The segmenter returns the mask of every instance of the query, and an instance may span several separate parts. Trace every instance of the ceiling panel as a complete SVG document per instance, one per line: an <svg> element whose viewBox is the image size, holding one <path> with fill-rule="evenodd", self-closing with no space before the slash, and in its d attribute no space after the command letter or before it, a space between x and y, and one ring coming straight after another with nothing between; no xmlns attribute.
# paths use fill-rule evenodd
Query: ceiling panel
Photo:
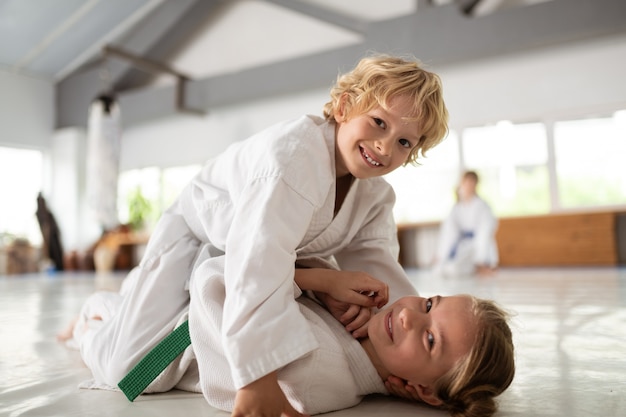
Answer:
<svg viewBox="0 0 626 417"><path fill-rule="evenodd" d="M150 0L122 0L116 1L106 0L97 2L90 9L67 30L62 32L50 43L49 47L42 51L28 66L29 70L38 73L55 74L83 51L88 50L92 45L97 44L116 28L120 23L147 4Z"/></svg>
<svg viewBox="0 0 626 417"><path fill-rule="evenodd" d="M372 21L377 21L391 19L417 12L417 0L397 0L391 1L369 0L344 0L340 1L334 0L294 0L316 5L337 12L365 20Z"/></svg>
<svg viewBox="0 0 626 417"><path fill-rule="evenodd" d="M0 66L7 70L52 79L68 65L90 50L92 55L99 53L100 44L113 34L119 34L119 28L126 27L129 20L136 21L138 12L145 14L165 0L48 0L44 1L28 0L0 0Z"/></svg>
<svg viewBox="0 0 626 417"><path fill-rule="evenodd" d="M386 21L393 23L397 17L420 14L418 3L425 13L439 4L439 9L456 9L467 2L476 3L483 13L506 14L512 10L545 2L556 4L566 12L569 6L567 1L535 0L343 0L158 0L0 0L0 69L46 78L58 82L99 56L103 46L109 43L124 48L133 36L144 48L129 48L137 54L169 64L195 77L203 77L255 67L353 45L378 34L370 33L370 27L383 27ZM184 8L192 9L209 2L213 7L203 9L189 28L175 16L167 27L159 24L156 15L163 14L171 15ZM405 23L403 35L408 36L412 33L412 19L398 19ZM601 3L614 4L625 0L605 0ZM588 0L590 11L599 0ZM474 21L490 23L481 15ZM154 50L166 52L149 56ZM150 36L139 35L140 28Z"/></svg>
<svg viewBox="0 0 626 417"><path fill-rule="evenodd" d="M20 61L29 51L34 50L37 45L62 22L67 20L86 0L60 0L48 1L16 0L0 0L0 62L11 65Z"/></svg>
<svg viewBox="0 0 626 417"><path fill-rule="evenodd" d="M199 28L195 37L173 57L171 62L173 66L194 78L205 77L244 69L354 44L362 41L361 35L310 17L264 1L245 0L232 3L213 16L208 16L203 27Z"/></svg>

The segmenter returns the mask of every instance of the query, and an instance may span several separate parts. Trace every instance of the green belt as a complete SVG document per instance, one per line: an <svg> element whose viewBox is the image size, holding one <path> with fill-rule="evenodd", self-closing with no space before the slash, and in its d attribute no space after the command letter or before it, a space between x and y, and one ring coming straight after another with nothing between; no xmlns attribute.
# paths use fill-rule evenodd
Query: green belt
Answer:
<svg viewBox="0 0 626 417"><path fill-rule="evenodd" d="M131 402L145 390L151 382L155 380L163 370L179 356L191 343L188 325L188 321L185 321L151 350L117 385Z"/></svg>

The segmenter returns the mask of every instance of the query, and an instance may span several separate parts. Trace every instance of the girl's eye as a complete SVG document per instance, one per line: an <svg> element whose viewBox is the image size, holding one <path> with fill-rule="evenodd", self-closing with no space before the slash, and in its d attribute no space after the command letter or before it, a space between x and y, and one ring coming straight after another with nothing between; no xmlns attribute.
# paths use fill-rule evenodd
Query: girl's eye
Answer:
<svg viewBox="0 0 626 417"><path fill-rule="evenodd" d="M426 300L426 311L427 313L431 310L432 306L432 299L430 298Z"/></svg>
<svg viewBox="0 0 626 417"><path fill-rule="evenodd" d="M399 142L402 147L407 148L411 148L411 144L409 140L405 139L400 139Z"/></svg>
<svg viewBox="0 0 626 417"><path fill-rule="evenodd" d="M427 338L431 351L435 343L434 335L431 333L427 333Z"/></svg>
<svg viewBox="0 0 626 417"><path fill-rule="evenodd" d="M382 119L378 118L373 118L374 122L380 127L385 128L386 126L385 122Z"/></svg>

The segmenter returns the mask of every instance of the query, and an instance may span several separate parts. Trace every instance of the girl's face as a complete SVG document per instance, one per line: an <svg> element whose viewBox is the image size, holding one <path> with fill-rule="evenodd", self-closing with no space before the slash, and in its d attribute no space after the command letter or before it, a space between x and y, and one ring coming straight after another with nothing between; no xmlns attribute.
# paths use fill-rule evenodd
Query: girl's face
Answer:
<svg viewBox="0 0 626 417"><path fill-rule="evenodd" d="M368 336L375 349L380 361L390 373L405 380L415 387L432 387L435 381L449 371L456 362L470 352L477 329L477 321L472 311L472 299L467 296L436 297L428 298L409 296L400 299L389 307L379 312L371 319L368 330Z"/></svg>
<svg viewBox="0 0 626 417"><path fill-rule="evenodd" d="M377 106L366 113L350 117L344 113L342 101L335 113L336 127L336 174L337 178L350 174L357 178L362 179L385 175L404 164L413 148L417 145L420 137L419 132L418 121L408 122L401 118L409 116L412 109L412 104L406 96L397 96L390 101L389 111Z"/></svg>
<svg viewBox="0 0 626 417"><path fill-rule="evenodd" d="M465 177L461 181L458 191L459 193L459 198L462 200L468 200L472 198L476 193L476 187L477 185L473 178Z"/></svg>

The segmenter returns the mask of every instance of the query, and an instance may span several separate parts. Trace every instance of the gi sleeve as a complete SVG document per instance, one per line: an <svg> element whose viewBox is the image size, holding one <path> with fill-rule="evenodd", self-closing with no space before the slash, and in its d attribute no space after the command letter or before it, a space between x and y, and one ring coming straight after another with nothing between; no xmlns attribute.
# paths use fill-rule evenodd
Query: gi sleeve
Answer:
<svg viewBox="0 0 626 417"><path fill-rule="evenodd" d="M314 210L313 204L299 194L279 177L265 177L252 180L241 193L237 201L231 228L226 240L224 273L226 292L222 331L222 341L231 369L234 383L238 389L287 364L317 348L318 344L294 298L294 281L296 249L304 237Z"/></svg>

